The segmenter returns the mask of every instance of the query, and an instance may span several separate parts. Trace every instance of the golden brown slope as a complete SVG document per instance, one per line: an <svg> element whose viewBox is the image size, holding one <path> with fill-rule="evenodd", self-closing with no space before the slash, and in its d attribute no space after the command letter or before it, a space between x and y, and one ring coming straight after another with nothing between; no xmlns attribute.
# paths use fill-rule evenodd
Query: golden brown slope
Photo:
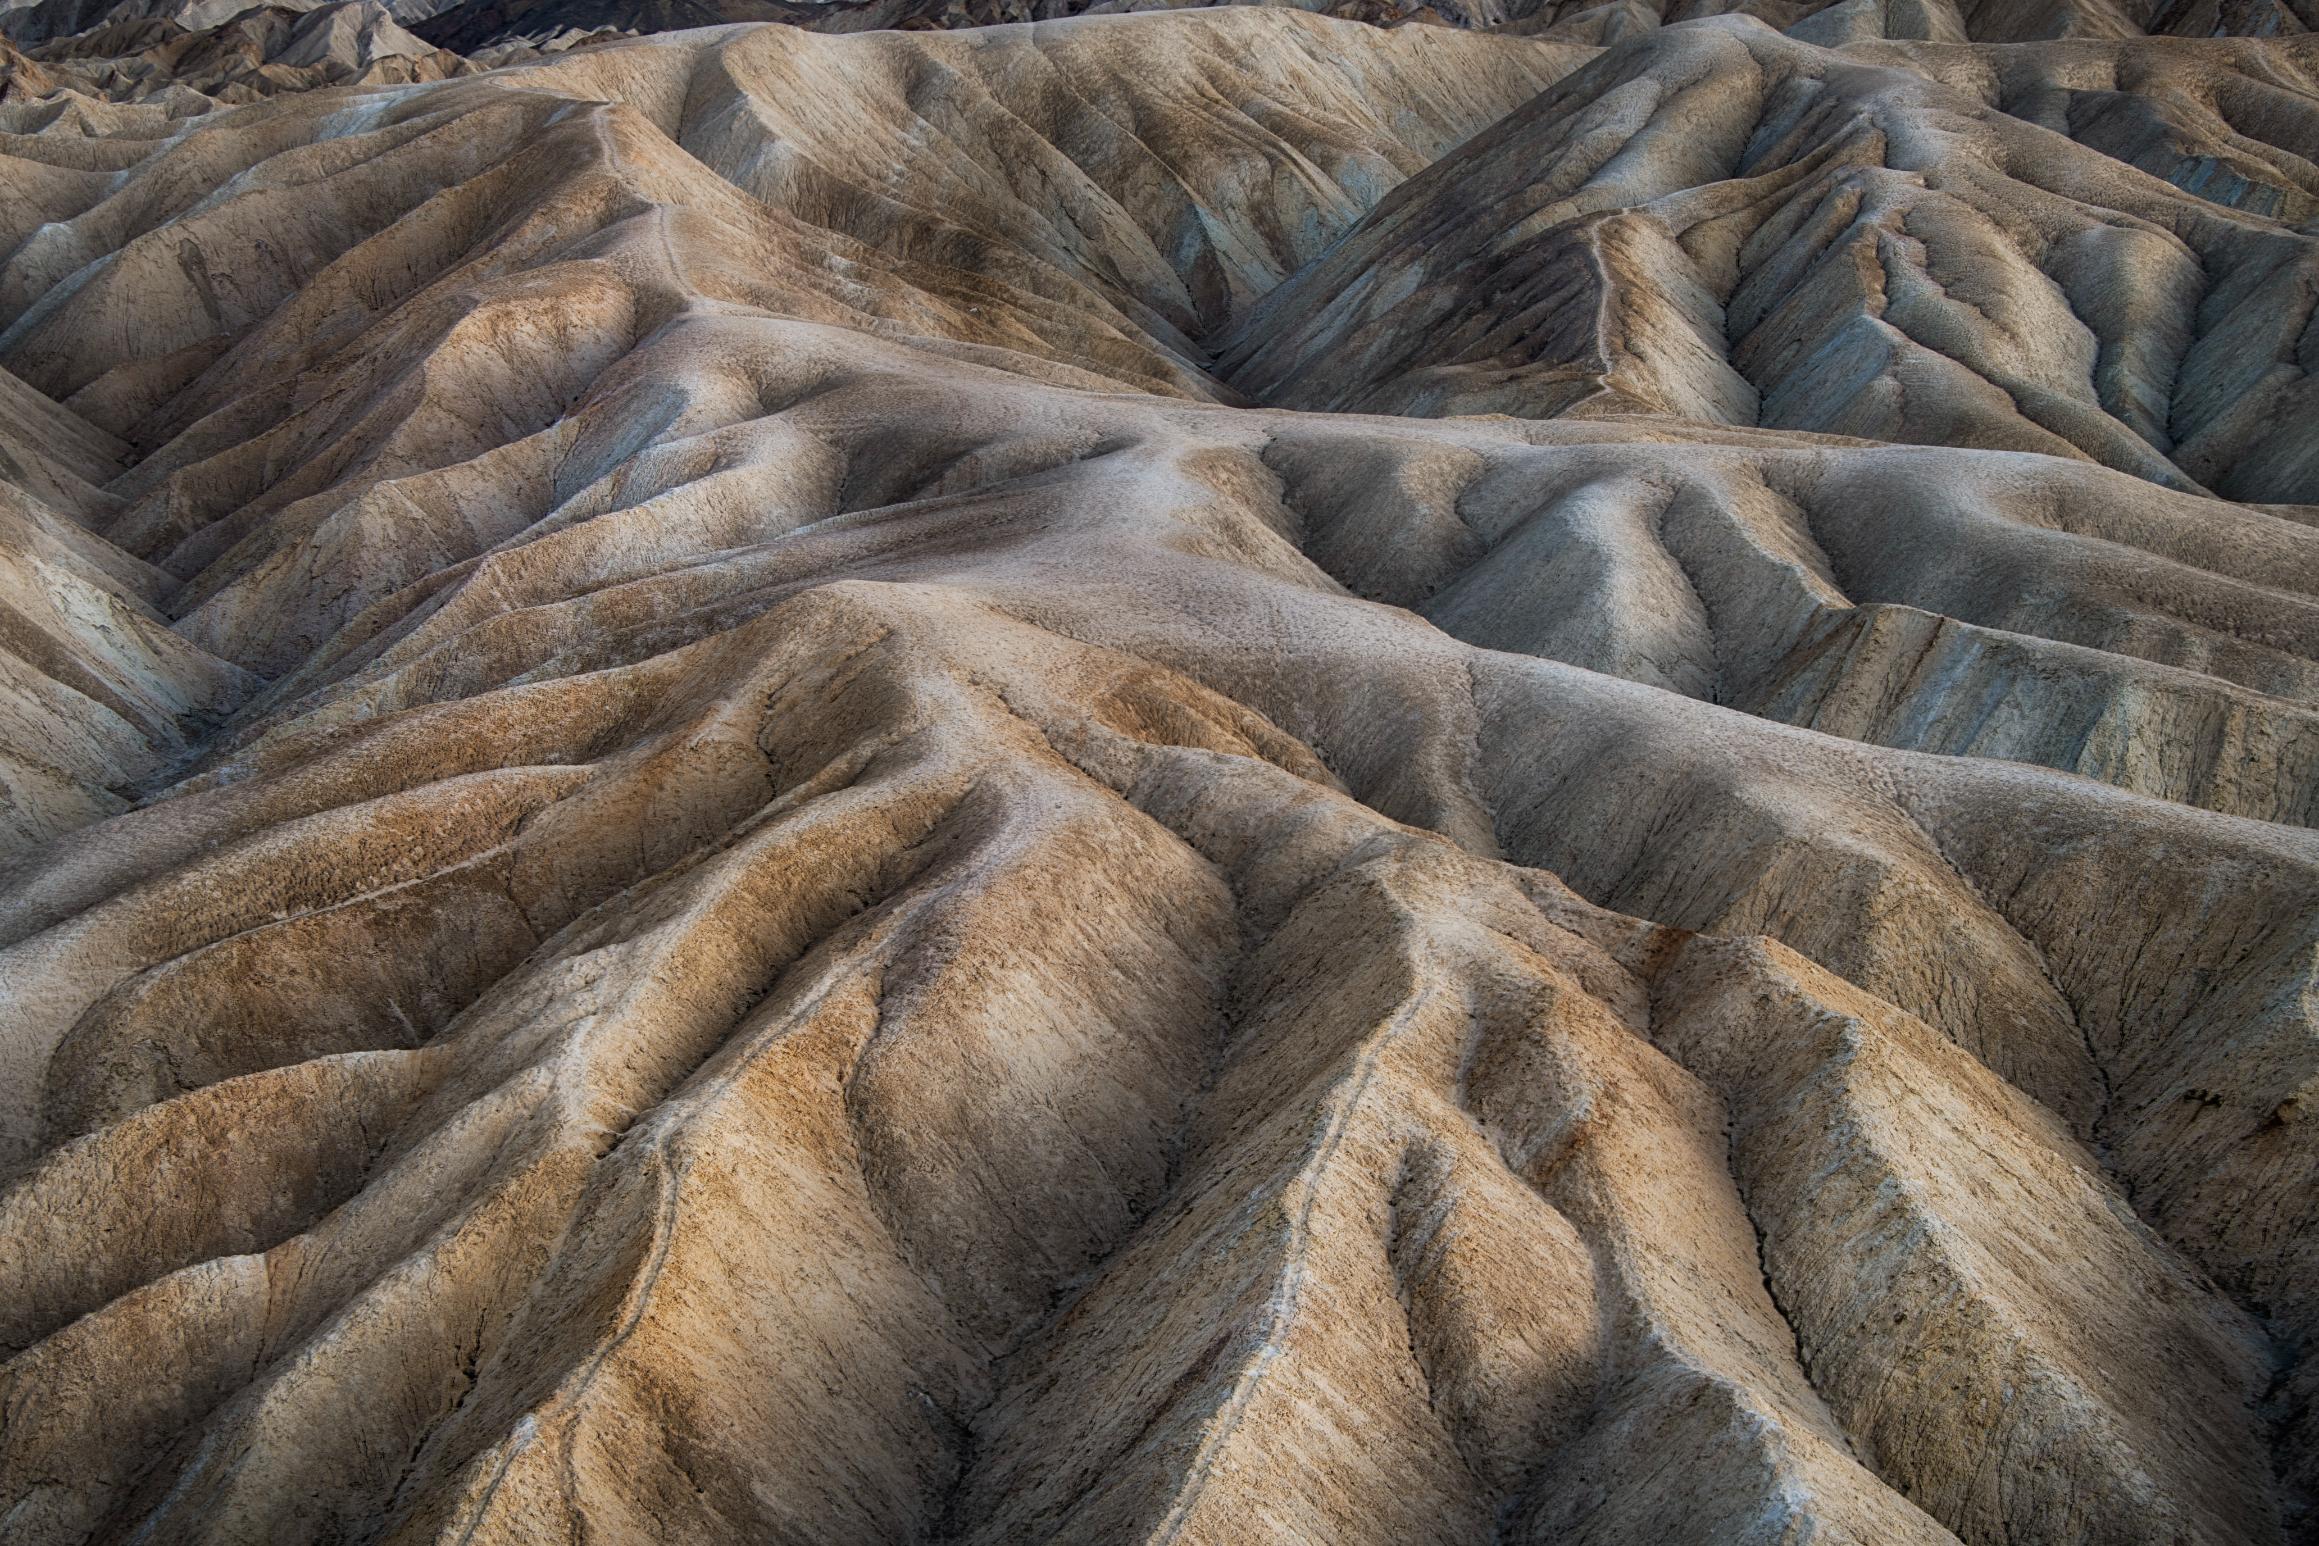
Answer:
<svg viewBox="0 0 2319 1546"><path fill-rule="evenodd" d="M161 788L16 860L0 913L0 1133L17 1168L0 1199L0 1523L12 1539L525 1541L581 1534L702 1540L2269 1540L2298 1527L2310 1475L2319 839L2310 832L2311 528L2058 457L1899 447L1705 423L1374 420L1238 406L1202 369L1200 335L1317 253L1394 180L1567 66L1563 50L1241 11L930 39L688 34L462 82L276 100L169 131L132 109L77 106L12 144L11 183L42 203L5 270L0 360L94 424L43 500L92 484L71 548L124 594L145 584L187 658L260 679ZM2017 758L1933 757L1770 723L1699 698L1827 719L1857 736ZM795 100L843 87L862 125L814 140ZM1929 627L1919 668L1876 675L1895 631Z"/></svg>

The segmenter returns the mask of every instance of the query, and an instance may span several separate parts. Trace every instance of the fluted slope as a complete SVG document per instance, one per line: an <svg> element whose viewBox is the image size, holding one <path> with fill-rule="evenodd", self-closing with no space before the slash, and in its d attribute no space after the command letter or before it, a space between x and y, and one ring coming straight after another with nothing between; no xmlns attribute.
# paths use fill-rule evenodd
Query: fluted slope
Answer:
<svg viewBox="0 0 2319 1546"><path fill-rule="evenodd" d="M2246 369L2229 329L2282 328L2272 282L2206 271L2206 299L2116 312L2051 387L2089 443L1989 448L1996 429L1893 445L1788 426L1707 319L1737 294L1844 328L1848 292L1739 218L1689 227L1756 139L1766 209L1824 177L1950 201L1956 222L2185 244L2111 194L2301 273L2294 212L2170 187L2020 81L2257 77L2233 45L1834 52L1727 22L1612 50L1241 9L936 35L689 32L436 83L301 94L194 116L70 95L8 105L0 294L6 745L68 750L7 785L0 915L0 1535L27 1542L228 1541L2282 1541L2310 1527L2319 1269L2319 533L2293 495L2302 382ZM1506 213L1611 166L1664 320L1565 417L1302 412L1307 390L1385 406L1395 362L1450 348L1439 310L1497 304L1460 253L1552 231ZM1314 299L1422 219L1439 281L1359 313ZM1531 337L1509 380L1596 371L1579 309ZM2183 447L2223 443L2269 502L2229 502ZM1935 176L1843 156L1923 131ZM2281 109L2247 177L2317 148Z"/></svg>

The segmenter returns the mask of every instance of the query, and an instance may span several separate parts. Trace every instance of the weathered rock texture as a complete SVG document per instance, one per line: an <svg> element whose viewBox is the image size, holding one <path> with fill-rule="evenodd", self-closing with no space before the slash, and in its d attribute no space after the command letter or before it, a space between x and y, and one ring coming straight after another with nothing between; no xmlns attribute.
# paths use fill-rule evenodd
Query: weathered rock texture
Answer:
<svg viewBox="0 0 2319 1546"><path fill-rule="evenodd" d="M1634 4L1574 42L1243 9L845 38L751 26L577 49L520 68L216 105L195 89L16 79L0 131L0 1536L11 1542L2279 1542L2311 1531L2319 1374L2319 350L2319 62L2302 43L2142 39L2262 8L1889 4L1672 27Z"/></svg>

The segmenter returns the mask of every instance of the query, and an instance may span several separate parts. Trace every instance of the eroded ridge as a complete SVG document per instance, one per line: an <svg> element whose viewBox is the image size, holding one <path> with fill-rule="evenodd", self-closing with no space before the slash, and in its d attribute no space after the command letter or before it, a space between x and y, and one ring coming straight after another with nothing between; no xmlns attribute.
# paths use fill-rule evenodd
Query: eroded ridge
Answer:
<svg viewBox="0 0 2319 1546"><path fill-rule="evenodd" d="M2297 484L2314 446L2276 300L2302 291L2303 54L2194 42L1891 44L1850 7L1567 43L1239 10L857 39L744 27L576 49L524 67L187 111L66 94L6 103L0 278L0 864L0 1533L12 1541L2288 1541L2311 1528L2319 1091L2319 548ZM2009 412L2076 403L2051 446L1992 418L1824 423L1766 413L1735 297L1854 333L1836 271L1944 220L2036 253L1976 315L2087 367ZM1454 350L1426 288L1313 297L1417 228L1458 305L1530 307L1457 243L1524 266L1577 201L1626 224L1668 333L1546 276L1501 380L1581 395L1463 417L1362 372ZM2187 252L2201 291L2052 294L2045 240ZM1924 351L1843 403L1910 402L1916 371L1988 366L1915 256ZM2237 182L2180 172L2137 113L2193 133L2195 100L2235 125ZM1865 203L1790 262L1805 198Z"/></svg>

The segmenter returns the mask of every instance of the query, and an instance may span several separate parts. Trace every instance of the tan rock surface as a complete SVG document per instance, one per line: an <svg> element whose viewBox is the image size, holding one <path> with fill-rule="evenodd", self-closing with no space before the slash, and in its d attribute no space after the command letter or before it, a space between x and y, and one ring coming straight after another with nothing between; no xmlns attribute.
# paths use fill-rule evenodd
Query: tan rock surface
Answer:
<svg viewBox="0 0 2319 1546"><path fill-rule="evenodd" d="M43 84L0 106L0 1534L9 1541L2277 1542L2309 1535L2319 1459L2319 524L2311 519L2312 65L2300 43L2144 39L2152 16L2069 43L1987 43L1994 7L1893 4L1773 17L1568 41L1234 9L847 38L748 26L573 48L512 68L216 103L202 93ZM322 14L323 63L367 44Z"/></svg>

